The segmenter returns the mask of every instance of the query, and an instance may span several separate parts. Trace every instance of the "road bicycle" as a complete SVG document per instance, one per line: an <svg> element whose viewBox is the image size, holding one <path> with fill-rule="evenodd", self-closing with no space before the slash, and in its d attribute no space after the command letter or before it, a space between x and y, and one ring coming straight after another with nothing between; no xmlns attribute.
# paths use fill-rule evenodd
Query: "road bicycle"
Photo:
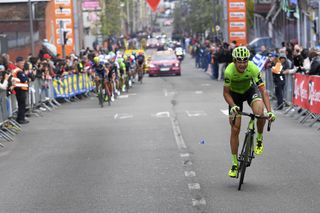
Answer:
<svg viewBox="0 0 320 213"><path fill-rule="evenodd" d="M141 85L142 84L142 80L144 75L144 72L143 65L138 65L137 69L138 75L138 83L139 81Z"/></svg>
<svg viewBox="0 0 320 213"><path fill-rule="evenodd" d="M240 176L238 188L239 192L243 183L246 170L246 168L250 166L252 162L252 158L253 160L255 158L254 153L254 145L255 125L255 119L264 119L268 120L267 132L268 131L270 131L271 125L271 121L270 121L268 116L260 116L250 113L243 112L239 112L238 115L242 115L250 117L250 118L246 133L245 132L245 137L241 151L241 152L238 157L239 167L237 175L237 179ZM233 120L233 124L234 124L236 116L234 116Z"/></svg>
<svg viewBox="0 0 320 213"><path fill-rule="evenodd" d="M98 91L98 96L99 104L101 107L102 108L103 108L104 100L104 78L102 77L100 77L99 82L100 82L98 86L97 93Z"/></svg>
<svg viewBox="0 0 320 213"><path fill-rule="evenodd" d="M98 88L97 88L99 104L101 107L102 109L104 105L105 98L108 97L107 101L109 106L111 105L111 97L110 92L105 90L105 81L104 77L100 77L99 82Z"/></svg>

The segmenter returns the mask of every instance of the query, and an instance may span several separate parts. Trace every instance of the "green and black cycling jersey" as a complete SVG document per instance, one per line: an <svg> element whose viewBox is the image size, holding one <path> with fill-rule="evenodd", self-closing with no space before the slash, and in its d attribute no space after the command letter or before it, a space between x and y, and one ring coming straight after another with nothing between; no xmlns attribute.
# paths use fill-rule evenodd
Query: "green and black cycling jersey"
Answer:
<svg viewBox="0 0 320 213"><path fill-rule="evenodd" d="M225 71L224 76L224 85L230 89L230 94L234 102L234 104L240 107L241 112L243 108L243 101L247 101L250 106L251 106L253 102L257 100L261 100L260 94L257 89L256 86L260 87L265 85L264 84L259 70L253 62L249 61L246 70L242 73L238 72L234 63L229 64ZM229 113L232 107L229 106Z"/></svg>
<svg viewBox="0 0 320 213"><path fill-rule="evenodd" d="M253 62L249 61L246 70L242 73L238 72L236 67L234 63L229 64L226 69L224 75L224 86L228 87L231 91L240 94L244 94L251 88L253 84L255 84L259 87L264 86L264 83L261 77L261 74L258 68Z"/></svg>

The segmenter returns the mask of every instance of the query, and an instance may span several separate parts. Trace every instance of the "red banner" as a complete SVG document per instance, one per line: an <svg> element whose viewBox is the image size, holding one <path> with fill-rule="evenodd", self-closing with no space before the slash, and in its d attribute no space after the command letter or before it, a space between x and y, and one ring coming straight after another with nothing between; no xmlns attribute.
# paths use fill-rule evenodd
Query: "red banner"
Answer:
<svg viewBox="0 0 320 213"><path fill-rule="evenodd" d="M160 2L160 0L147 0L148 3L151 8L154 12L156 11L158 6Z"/></svg>
<svg viewBox="0 0 320 213"><path fill-rule="evenodd" d="M303 109L307 109L311 112L313 113L320 114L320 76L308 76L300 74L295 74L294 92L293 99L293 104L302 107Z"/></svg>
<svg viewBox="0 0 320 213"><path fill-rule="evenodd" d="M300 74L295 74L294 88L293 103L293 104L301 107L305 109L308 109L308 80L309 76L307 76Z"/></svg>
<svg viewBox="0 0 320 213"><path fill-rule="evenodd" d="M310 76L309 79L309 102L309 111L311 111L313 113L320 114L320 76Z"/></svg>

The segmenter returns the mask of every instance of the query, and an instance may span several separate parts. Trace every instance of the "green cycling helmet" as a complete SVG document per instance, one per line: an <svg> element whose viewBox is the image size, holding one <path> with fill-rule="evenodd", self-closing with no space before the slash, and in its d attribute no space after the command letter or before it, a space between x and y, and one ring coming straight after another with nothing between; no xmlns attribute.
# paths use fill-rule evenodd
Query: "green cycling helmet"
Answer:
<svg viewBox="0 0 320 213"><path fill-rule="evenodd" d="M95 56L93 60L94 62L96 64L100 63L100 59L97 55L96 58Z"/></svg>
<svg viewBox="0 0 320 213"><path fill-rule="evenodd" d="M242 46L238 46L240 47L236 47L232 52L232 56L234 60L239 60L244 61L249 60L250 56L250 51L246 48L248 47Z"/></svg>
<svg viewBox="0 0 320 213"><path fill-rule="evenodd" d="M123 58L118 58L118 62L119 64L123 63L124 59L123 61Z"/></svg>

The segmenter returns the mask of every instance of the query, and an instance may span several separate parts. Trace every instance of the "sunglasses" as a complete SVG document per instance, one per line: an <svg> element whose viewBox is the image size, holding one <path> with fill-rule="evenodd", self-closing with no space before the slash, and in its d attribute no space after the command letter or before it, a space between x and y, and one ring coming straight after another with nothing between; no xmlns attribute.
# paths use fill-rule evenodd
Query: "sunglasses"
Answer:
<svg viewBox="0 0 320 213"><path fill-rule="evenodd" d="M249 58L236 58L235 61L238 62L244 63L248 62Z"/></svg>

